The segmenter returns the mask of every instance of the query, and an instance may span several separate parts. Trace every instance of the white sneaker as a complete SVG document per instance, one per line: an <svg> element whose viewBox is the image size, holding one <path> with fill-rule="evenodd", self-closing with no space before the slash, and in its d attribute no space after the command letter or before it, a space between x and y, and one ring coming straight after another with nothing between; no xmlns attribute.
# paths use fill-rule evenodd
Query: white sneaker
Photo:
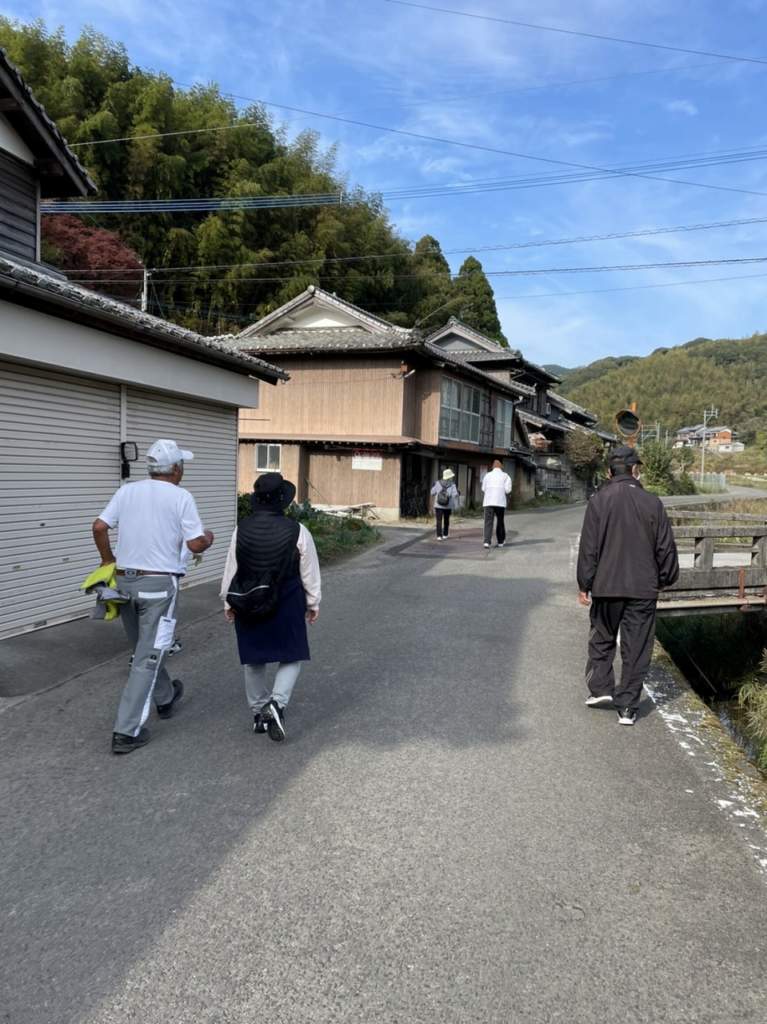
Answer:
<svg viewBox="0 0 767 1024"><path fill-rule="evenodd" d="M613 697L610 695L604 695L598 696L590 695L585 701L585 705L589 707L597 707L611 705L613 701Z"/></svg>
<svg viewBox="0 0 767 1024"><path fill-rule="evenodd" d="M499 548L501 548L505 547L505 542L501 542L497 544L498 549Z"/></svg>
<svg viewBox="0 0 767 1024"><path fill-rule="evenodd" d="M436 541L442 541L444 539L443 537L438 535L436 539L438 540Z"/></svg>
<svg viewBox="0 0 767 1024"><path fill-rule="evenodd" d="M492 546L488 543L484 543L483 545L485 549L488 549Z"/></svg>

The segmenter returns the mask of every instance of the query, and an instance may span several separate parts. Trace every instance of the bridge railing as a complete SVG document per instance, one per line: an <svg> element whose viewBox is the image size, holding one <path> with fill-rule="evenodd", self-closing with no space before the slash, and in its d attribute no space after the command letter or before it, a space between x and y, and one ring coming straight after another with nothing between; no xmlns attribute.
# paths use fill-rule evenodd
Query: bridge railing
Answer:
<svg viewBox="0 0 767 1024"><path fill-rule="evenodd" d="M665 614L691 614L696 611L753 610L767 608L767 520L763 517L745 514L705 512L676 512L669 510L675 536L682 564L678 581L660 594L659 609ZM692 553L692 566L684 565Z"/></svg>

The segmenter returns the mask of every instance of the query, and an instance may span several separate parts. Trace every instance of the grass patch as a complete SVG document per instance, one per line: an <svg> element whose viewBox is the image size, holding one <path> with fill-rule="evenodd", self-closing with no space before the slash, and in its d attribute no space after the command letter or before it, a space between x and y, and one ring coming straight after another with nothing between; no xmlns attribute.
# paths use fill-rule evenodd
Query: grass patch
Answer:
<svg viewBox="0 0 767 1024"><path fill-rule="evenodd" d="M342 517L327 514L316 509L308 501L299 505L293 504L287 514L301 522L311 533L316 545L320 564L325 565L333 561L361 550L377 542L380 538L379 531L362 519L355 517ZM251 494L241 494L238 498L238 521L251 513Z"/></svg>

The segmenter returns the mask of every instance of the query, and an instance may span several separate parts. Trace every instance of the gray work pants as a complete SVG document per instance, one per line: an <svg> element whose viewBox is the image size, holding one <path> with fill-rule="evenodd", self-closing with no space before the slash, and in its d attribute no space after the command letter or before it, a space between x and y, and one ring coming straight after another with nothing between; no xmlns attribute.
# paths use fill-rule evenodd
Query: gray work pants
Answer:
<svg viewBox="0 0 767 1024"><path fill-rule="evenodd" d="M270 700L275 700L283 709L289 703L295 684L301 671L302 663L298 662L278 664L273 687L267 681L267 666L263 664L247 664L243 666L245 681L246 698L250 707L254 714L259 713Z"/></svg>
<svg viewBox="0 0 767 1024"><path fill-rule="evenodd" d="M119 704L113 731L136 737L148 718L153 695L157 704L168 704L173 698L173 689L169 675L163 664L164 649L156 647L158 626L163 615L174 619L178 589L178 578L169 575L118 577L118 589L130 596L130 601L120 607L120 616L127 636L134 649L131 670Z"/></svg>

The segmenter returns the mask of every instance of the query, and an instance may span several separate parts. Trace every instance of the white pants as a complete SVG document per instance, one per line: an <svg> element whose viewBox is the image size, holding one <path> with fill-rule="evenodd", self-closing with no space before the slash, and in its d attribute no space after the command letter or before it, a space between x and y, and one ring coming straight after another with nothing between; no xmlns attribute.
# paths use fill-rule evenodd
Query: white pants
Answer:
<svg viewBox="0 0 767 1024"><path fill-rule="evenodd" d="M246 698L254 714L260 712L266 704L273 700L283 708L289 703L296 682L301 670L302 662L280 663L277 668L273 686L269 685L267 681L267 664L247 664L243 666L244 671Z"/></svg>

